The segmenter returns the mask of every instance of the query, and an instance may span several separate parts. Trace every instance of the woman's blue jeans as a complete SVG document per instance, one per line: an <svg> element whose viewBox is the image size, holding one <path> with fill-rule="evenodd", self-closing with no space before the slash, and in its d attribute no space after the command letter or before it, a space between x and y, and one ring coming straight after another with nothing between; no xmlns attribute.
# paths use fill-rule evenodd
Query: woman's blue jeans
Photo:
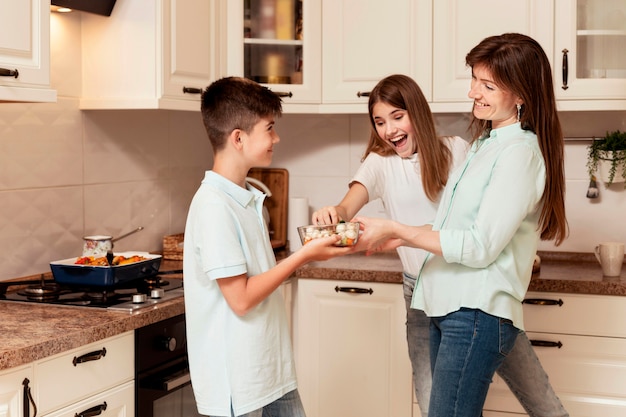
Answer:
<svg viewBox="0 0 626 417"><path fill-rule="evenodd" d="M490 315L475 309L462 308L445 316L431 318L430 335L430 350L432 373L432 387L428 417L480 417L493 375L506 356L512 349L519 331L510 320Z"/></svg>

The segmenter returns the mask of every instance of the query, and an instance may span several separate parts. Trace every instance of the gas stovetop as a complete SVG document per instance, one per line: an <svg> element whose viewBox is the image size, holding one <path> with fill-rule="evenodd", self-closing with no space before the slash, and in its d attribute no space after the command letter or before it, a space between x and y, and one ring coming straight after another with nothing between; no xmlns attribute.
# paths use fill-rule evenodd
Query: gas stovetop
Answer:
<svg viewBox="0 0 626 417"><path fill-rule="evenodd" d="M179 278L166 279L157 275L152 277L129 281L121 285L112 287L78 286L57 283L53 280L9 281L0 282L0 301L30 303L91 308L99 308L114 311L123 311L132 312L184 296L183 295L183 281ZM180 271L170 271L169 274L182 272Z"/></svg>

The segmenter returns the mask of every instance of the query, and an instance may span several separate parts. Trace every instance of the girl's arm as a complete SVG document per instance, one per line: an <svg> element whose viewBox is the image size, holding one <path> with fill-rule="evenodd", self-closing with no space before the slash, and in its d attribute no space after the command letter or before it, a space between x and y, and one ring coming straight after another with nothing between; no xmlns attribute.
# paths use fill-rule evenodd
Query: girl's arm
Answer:
<svg viewBox="0 0 626 417"><path fill-rule="evenodd" d="M347 221L353 217L369 200L369 195L365 186L358 182L354 182L340 203L336 206L330 206L324 207L316 211L312 215L312 224L335 224L342 220Z"/></svg>

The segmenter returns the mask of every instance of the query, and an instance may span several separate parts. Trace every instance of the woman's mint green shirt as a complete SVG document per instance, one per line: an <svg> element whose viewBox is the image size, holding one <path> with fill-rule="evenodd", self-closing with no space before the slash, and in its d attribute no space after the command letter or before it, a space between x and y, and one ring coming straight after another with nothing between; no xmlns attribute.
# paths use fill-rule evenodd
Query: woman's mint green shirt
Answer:
<svg viewBox="0 0 626 417"><path fill-rule="evenodd" d="M489 314L512 320L516 327L523 330L522 301L530 282L533 262L539 240L538 222L545 182L545 164L534 132L522 130L519 122L499 129L492 130L489 136L474 142L463 165L451 175L443 192L433 227L440 232L440 240L443 256L428 255L420 272L412 300L412 308L421 309L430 317L439 317L463 308L479 309Z"/></svg>

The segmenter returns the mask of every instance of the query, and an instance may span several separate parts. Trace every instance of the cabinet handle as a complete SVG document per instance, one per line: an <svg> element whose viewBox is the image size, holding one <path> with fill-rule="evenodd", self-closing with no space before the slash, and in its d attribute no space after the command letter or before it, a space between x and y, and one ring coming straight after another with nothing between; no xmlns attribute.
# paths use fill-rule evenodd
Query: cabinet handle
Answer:
<svg viewBox="0 0 626 417"><path fill-rule="evenodd" d="M280 92L276 91L275 94L282 98L283 97L291 98L293 96L292 92Z"/></svg>
<svg viewBox="0 0 626 417"><path fill-rule="evenodd" d="M186 87L184 86L182 90L183 90L183 93L196 94L202 94L203 90L199 88L191 87Z"/></svg>
<svg viewBox="0 0 626 417"><path fill-rule="evenodd" d="M19 74L19 72L17 69L13 70L8 69L4 68L0 68L0 76L4 76L18 78Z"/></svg>
<svg viewBox="0 0 626 417"><path fill-rule="evenodd" d="M556 347L560 349L563 345L560 341L555 342L542 340L530 340L530 342L532 346L545 347Z"/></svg>
<svg viewBox="0 0 626 417"><path fill-rule="evenodd" d="M78 357L74 357L72 362L75 367L76 365L80 363L84 363L90 361L98 360L102 358L106 355L106 348L103 347L101 350L88 353L84 355Z"/></svg>
<svg viewBox="0 0 626 417"><path fill-rule="evenodd" d="M567 55L569 51L567 49L563 49L562 51L563 55L562 62L562 74L563 82L562 89L567 91L568 87L568 55Z"/></svg>
<svg viewBox="0 0 626 417"><path fill-rule="evenodd" d="M564 303L562 299L555 300L553 299L525 299L521 302L525 304L538 305L558 305L559 307L563 305Z"/></svg>
<svg viewBox="0 0 626 417"><path fill-rule="evenodd" d="M370 287L369 289L353 287L342 287L336 286L335 289L336 292L344 292L354 294L367 294L367 293L371 295L373 291Z"/></svg>
<svg viewBox="0 0 626 417"><path fill-rule="evenodd" d="M34 412L32 417L36 417L37 413L37 407L32 396L31 390L29 386L30 381L26 377L22 383L24 387L23 390L23 417L30 417L30 410L29 405L32 404Z"/></svg>
<svg viewBox="0 0 626 417"><path fill-rule="evenodd" d="M363 97L368 97L370 96L370 92L360 92L360 91L356 94L358 98Z"/></svg>
<svg viewBox="0 0 626 417"><path fill-rule="evenodd" d="M91 417L99 415L103 413L107 408L107 403L103 401L103 404L97 405L95 406L78 413L77 414L76 412L74 417Z"/></svg>

